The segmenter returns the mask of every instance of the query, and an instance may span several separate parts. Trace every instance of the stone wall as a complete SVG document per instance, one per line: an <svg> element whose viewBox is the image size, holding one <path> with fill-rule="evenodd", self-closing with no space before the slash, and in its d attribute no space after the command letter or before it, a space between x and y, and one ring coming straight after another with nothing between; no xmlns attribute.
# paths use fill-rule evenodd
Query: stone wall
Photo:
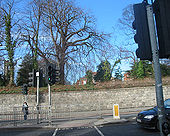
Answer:
<svg viewBox="0 0 170 136"><path fill-rule="evenodd" d="M83 91L66 91L62 92L52 93L52 106L58 109L66 108L71 106L73 110L91 110L93 109L108 110L112 109L113 104L119 104L119 107L123 109L124 108L132 108L143 107L152 106L156 105L156 98L155 87L153 86L151 87L140 87L130 88L110 89L99 90ZM0 97L0 101L1 107L0 105L1 110L9 108L15 106L22 106L23 103L25 99L25 96L21 94L1 94ZM31 106L36 106L36 95L28 95L27 97L27 101L30 107ZM48 105L48 93L40 96L40 104L43 105ZM164 88L163 86L164 94L164 99L170 98L170 86L165 86Z"/></svg>

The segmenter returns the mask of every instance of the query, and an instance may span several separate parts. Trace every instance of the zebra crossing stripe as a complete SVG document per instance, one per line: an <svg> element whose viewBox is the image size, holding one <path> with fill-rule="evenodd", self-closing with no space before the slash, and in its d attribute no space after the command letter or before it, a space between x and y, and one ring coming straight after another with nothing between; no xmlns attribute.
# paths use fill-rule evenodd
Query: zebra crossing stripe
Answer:
<svg viewBox="0 0 170 136"><path fill-rule="evenodd" d="M58 129L59 128L56 128L52 136L56 136Z"/></svg>
<svg viewBox="0 0 170 136"><path fill-rule="evenodd" d="M100 136L104 136L104 135L95 125L94 127L100 135Z"/></svg>

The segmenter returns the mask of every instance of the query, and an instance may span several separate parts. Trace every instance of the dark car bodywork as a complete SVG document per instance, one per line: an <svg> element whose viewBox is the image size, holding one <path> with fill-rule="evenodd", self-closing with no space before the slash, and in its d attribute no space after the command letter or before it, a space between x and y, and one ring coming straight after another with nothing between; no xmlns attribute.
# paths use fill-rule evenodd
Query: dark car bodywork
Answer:
<svg viewBox="0 0 170 136"><path fill-rule="evenodd" d="M143 127L146 128L154 128L158 129L158 110L157 106L151 109L149 109L145 111L143 111L139 113L138 114L136 119L137 123L138 124ZM170 122L170 99L168 99L164 102L165 112L165 116L168 122L169 120Z"/></svg>

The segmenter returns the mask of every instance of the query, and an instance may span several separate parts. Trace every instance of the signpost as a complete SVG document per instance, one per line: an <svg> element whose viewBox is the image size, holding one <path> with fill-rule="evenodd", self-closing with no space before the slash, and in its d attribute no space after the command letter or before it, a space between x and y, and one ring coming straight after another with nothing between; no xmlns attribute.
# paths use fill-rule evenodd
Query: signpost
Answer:
<svg viewBox="0 0 170 136"><path fill-rule="evenodd" d="M39 104L39 72L36 72L37 82L37 107Z"/></svg>
<svg viewBox="0 0 170 136"><path fill-rule="evenodd" d="M165 120L165 116L164 101L163 95L162 82L161 72L159 60L159 55L158 50L156 37L155 26L154 22L152 6L150 5L148 5L146 9L147 11L148 22L150 35L151 44L153 57L154 68L155 78L155 83L156 95L158 110L159 125L160 131L160 135L163 136L164 136L163 132L162 131L162 125Z"/></svg>
<svg viewBox="0 0 170 136"><path fill-rule="evenodd" d="M142 60L148 60L152 61L153 59L155 78L155 83L156 97L158 109L158 117L159 121L160 135L164 136L162 126L166 120L165 116L164 101L162 85L161 69L160 68L159 58L166 58L170 56L170 45L169 47L170 40L169 36L170 30L168 26L169 26L170 22L169 17L170 1L168 0L155 0L153 4L153 0L151 0L152 4L153 5L148 5L148 0L143 0L143 2L138 4L134 4L134 11L135 21L133 24L135 30L136 28L137 36L139 37L135 37L136 40L139 46L139 48L136 55ZM156 23L157 26L155 29L155 23L153 13L153 6L154 8ZM159 45L159 49L158 50L157 37L158 36ZM150 46L152 50L152 54L150 51ZM150 52L146 54L145 54L148 50ZM156 29L157 27L157 35L156 34ZM145 41L147 42L145 45ZM163 125L166 126L165 129L167 125Z"/></svg>

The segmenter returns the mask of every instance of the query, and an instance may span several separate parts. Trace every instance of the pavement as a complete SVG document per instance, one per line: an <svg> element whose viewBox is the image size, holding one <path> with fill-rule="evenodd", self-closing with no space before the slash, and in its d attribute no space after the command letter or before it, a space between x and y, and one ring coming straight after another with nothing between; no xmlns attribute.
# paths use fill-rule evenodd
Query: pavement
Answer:
<svg viewBox="0 0 170 136"><path fill-rule="evenodd" d="M4 120L0 119L0 129L9 128L56 128L61 129L77 127L81 127L96 126L104 125L109 124L120 123L124 123L137 120L136 119L136 117L139 112L149 108L151 107L142 107L140 108L134 108L124 109L120 109L120 119L113 119L112 111L102 111L102 116L97 116L98 114L98 112L94 113L90 112L86 112L84 115L79 118L66 119L62 120L57 119L53 119L51 125L49 125L49 121L47 119L46 122L45 122L38 124L37 125L37 121L35 119L21 120L21 122L16 125L18 126L14 126L14 122L9 122L8 120Z"/></svg>
<svg viewBox="0 0 170 136"><path fill-rule="evenodd" d="M91 119L81 120L77 120L61 123L56 125L57 128L65 128L80 127L95 126L97 126L109 124L125 123L126 122L133 121L137 118L136 117L132 117L127 119L123 118L117 119L113 119L113 117L111 116L109 117L107 117L99 119Z"/></svg>
<svg viewBox="0 0 170 136"><path fill-rule="evenodd" d="M106 115L101 117L95 118L97 117L90 117L79 119L75 119L62 121L54 120L53 121L51 125L48 125L48 121L47 123L42 123L38 124L34 123L28 123L24 125L20 125L16 126L9 124L11 125L2 125L0 122L0 129L9 128L55 128L62 129L78 127L82 127L99 126L109 124L120 123L124 123L132 121L135 121L137 113L120 113L120 119L113 119L113 116L111 115Z"/></svg>

